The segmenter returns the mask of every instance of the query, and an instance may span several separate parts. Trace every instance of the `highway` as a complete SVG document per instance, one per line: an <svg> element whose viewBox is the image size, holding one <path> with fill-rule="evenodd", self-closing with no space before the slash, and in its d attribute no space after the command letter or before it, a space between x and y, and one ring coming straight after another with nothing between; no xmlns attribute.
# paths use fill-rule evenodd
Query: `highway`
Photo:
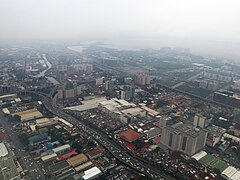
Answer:
<svg viewBox="0 0 240 180"><path fill-rule="evenodd" d="M180 82L177 84L171 87L172 89L176 89L176 88L181 86L185 84L186 82L191 81L195 79L199 76L203 74L203 72L199 73L187 79L186 81Z"/></svg>
<svg viewBox="0 0 240 180"><path fill-rule="evenodd" d="M47 97L46 95L35 92L30 92L39 95L42 99L42 101L45 106L51 113L64 119L81 129L94 138L103 146L116 158L123 163L130 167L147 176L152 179L162 180L167 179L173 179L173 178L164 174L161 174L159 169L153 167L145 162L135 158L122 147L110 138L107 135L100 131L92 128L84 122L80 121L66 113L63 110L53 106L52 104L52 100L48 98Z"/></svg>

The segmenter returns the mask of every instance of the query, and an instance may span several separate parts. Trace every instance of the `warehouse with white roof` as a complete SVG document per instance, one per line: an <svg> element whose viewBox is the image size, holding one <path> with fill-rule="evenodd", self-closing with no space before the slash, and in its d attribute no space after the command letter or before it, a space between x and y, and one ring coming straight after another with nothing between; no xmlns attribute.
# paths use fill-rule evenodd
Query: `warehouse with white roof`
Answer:
<svg viewBox="0 0 240 180"><path fill-rule="evenodd" d="M204 151L200 151L200 152L195 154L195 155L192 156L192 158L198 161L199 160L208 154Z"/></svg>
<svg viewBox="0 0 240 180"><path fill-rule="evenodd" d="M60 154L69 150L71 149L69 148L71 148L69 144L65 144L65 145L60 146L56 148L52 149L53 152L57 154Z"/></svg>
<svg viewBox="0 0 240 180"><path fill-rule="evenodd" d="M234 180L239 180L240 178L240 171L235 168L236 167L230 166L224 170L221 174L221 176L225 178L225 179Z"/></svg>
<svg viewBox="0 0 240 180"><path fill-rule="evenodd" d="M8 155L8 151L4 143L0 143L0 158L5 156Z"/></svg>
<svg viewBox="0 0 240 180"><path fill-rule="evenodd" d="M89 169L85 171L84 170L84 175L82 176L84 180L92 180L96 178L102 174L101 170L95 166L95 167Z"/></svg>

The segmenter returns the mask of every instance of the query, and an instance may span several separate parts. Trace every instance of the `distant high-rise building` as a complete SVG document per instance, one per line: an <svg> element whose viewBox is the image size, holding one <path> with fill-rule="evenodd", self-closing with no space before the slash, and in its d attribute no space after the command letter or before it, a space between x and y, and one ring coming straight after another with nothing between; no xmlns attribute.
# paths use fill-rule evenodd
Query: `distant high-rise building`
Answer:
<svg viewBox="0 0 240 180"><path fill-rule="evenodd" d="M105 82L105 90L108 91L112 91L114 87L114 80L109 80Z"/></svg>
<svg viewBox="0 0 240 180"><path fill-rule="evenodd" d="M81 87L73 84L72 82L68 81L67 81L62 88L58 89L58 98L61 99L68 99L75 98L76 96L81 94Z"/></svg>
<svg viewBox="0 0 240 180"><path fill-rule="evenodd" d="M126 86L125 85L121 91L121 99L128 100L135 97L135 88L131 86L127 85Z"/></svg>
<svg viewBox="0 0 240 180"><path fill-rule="evenodd" d="M207 89L213 91L217 90L218 86L218 82L213 80L203 80L199 82L199 86L200 88Z"/></svg>
<svg viewBox="0 0 240 180"><path fill-rule="evenodd" d="M159 124L160 129L161 128L165 128L167 124L167 118L165 117L160 117Z"/></svg>
<svg viewBox="0 0 240 180"><path fill-rule="evenodd" d="M134 80L136 84L144 86L145 85L149 85L150 83L150 79L149 75L145 74L139 74L135 75L135 76Z"/></svg>
<svg viewBox="0 0 240 180"><path fill-rule="evenodd" d="M64 92L64 97L65 99L74 98L76 94L75 93L75 89L73 88L71 89L65 89Z"/></svg>
<svg viewBox="0 0 240 180"><path fill-rule="evenodd" d="M98 78L96 80L96 85L102 85L103 83L104 78L102 77Z"/></svg>
<svg viewBox="0 0 240 180"><path fill-rule="evenodd" d="M78 86L75 88L76 94L76 95L80 95L81 93L81 88L82 87Z"/></svg>
<svg viewBox="0 0 240 180"><path fill-rule="evenodd" d="M203 76L205 79L209 79L214 80L226 82L232 82L234 75L235 74L231 71L227 71L222 69L215 68L217 69L204 69Z"/></svg>
<svg viewBox="0 0 240 180"><path fill-rule="evenodd" d="M73 65L73 66L75 70L83 73L91 73L93 70L93 65L91 64L84 63L82 64L77 64Z"/></svg>
<svg viewBox="0 0 240 180"><path fill-rule="evenodd" d="M174 151L180 151L186 153L186 154L191 156L197 152L199 152L204 147L206 143L207 133L205 130L196 128L193 125L189 124L184 124L180 122L171 126L167 126L167 127L163 129L161 140L161 143L168 147L170 149Z"/></svg>
<svg viewBox="0 0 240 180"><path fill-rule="evenodd" d="M205 128L206 122L206 117L202 116L198 114L197 113L194 117L194 121L193 124L196 128L197 127Z"/></svg>
<svg viewBox="0 0 240 180"><path fill-rule="evenodd" d="M64 64L61 64L57 65L57 71L62 72L67 72L68 68L68 65Z"/></svg>

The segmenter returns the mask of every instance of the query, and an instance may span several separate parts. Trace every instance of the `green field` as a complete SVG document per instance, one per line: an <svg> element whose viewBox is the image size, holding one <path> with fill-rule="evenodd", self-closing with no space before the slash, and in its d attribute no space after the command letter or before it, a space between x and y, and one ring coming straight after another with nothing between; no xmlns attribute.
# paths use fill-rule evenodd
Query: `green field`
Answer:
<svg viewBox="0 0 240 180"><path fill-rule="evenodd" d="M215 168L219 170L221 172L222 172L228 167L227 163L224 162L218 158L213 156L209 154L207 154L207 155L200 159L199 162L212 169L216 169Z"/></svg>
<svg viewBox="0 0 240 180"><path fill-rule="evenodd" d="M192 94L197 96L204 97L204 98L208 96L212 93L212 91L205 89L204 89L190 85L188 84L190 83L187 83L177 88L178 89Z"/></svg>

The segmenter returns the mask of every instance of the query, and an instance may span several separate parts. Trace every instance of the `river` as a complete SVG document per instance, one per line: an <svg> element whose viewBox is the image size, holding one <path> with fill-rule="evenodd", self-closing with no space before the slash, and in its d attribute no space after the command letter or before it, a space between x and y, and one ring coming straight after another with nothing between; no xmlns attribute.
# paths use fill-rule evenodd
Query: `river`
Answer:
<svg viewBox="0 0 240 180"><path fill-rule="evenodd" d="M46 69L42 71L38 74L34 76L36 78L43 77L45 76L49 81L55 85L61 84L54 78L49 76L46 76L45 74L48 70L52 68L52 65L48 60L46 56L46 54L42 54L42 57L46 66L47 66L47 69Z"/></svg>

